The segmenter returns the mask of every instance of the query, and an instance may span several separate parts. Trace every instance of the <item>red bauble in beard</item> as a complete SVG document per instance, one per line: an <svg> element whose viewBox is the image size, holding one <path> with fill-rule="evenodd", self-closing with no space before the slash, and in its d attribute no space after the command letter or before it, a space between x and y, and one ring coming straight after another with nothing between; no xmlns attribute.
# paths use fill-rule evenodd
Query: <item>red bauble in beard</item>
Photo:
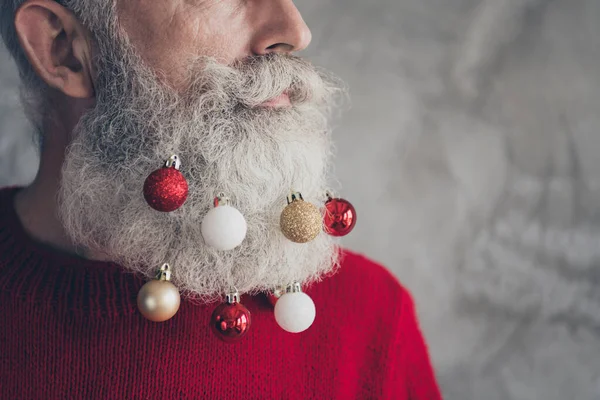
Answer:
<svg viewBox="0 0 600 400"><path fill-rule="evenodd" d="M339 198L333 198L328 194L328 199L325 204L323 220L326 232L331 235L338 237L347 235L354 229L357 219L356 211L353 205L347 200Z"/></svg>
<svg viewBox="0 0 600 400"><path fill-rule="evenodd" d="M143 194L146 201L153 209L163 212L171 212L181 207L187 199L188 193L188 185L186 180L180 170L180 161L178 155L172 155L166 162L164 167L154 171L146 178L143 188Z"/></svg>

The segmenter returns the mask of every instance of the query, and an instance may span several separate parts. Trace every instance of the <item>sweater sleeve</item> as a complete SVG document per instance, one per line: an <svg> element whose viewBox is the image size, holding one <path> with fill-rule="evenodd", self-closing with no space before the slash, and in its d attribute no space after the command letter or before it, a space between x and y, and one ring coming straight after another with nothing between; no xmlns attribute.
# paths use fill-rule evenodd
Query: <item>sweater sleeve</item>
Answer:
<svg viewBox="0 0 600 400"><path fill-rule="evenodd" d="M409 400L442 400L441 395L430 360L425 340L420 328L416 314L414 302L410 293L405 288L402 292L401 301L400 320L397 341L401 358L402 367L396 372L404 375L401 378Z"/></svg>

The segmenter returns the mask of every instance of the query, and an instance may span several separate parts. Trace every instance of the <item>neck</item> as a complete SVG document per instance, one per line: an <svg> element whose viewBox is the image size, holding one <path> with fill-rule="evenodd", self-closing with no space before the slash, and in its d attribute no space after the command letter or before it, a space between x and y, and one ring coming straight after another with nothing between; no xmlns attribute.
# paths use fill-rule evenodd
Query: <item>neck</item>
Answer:
<svg viewBox="0 0 600 400"><path fill-rule="evenodd" d="M58 110L46 118L43 125L44 139L41 151L39 169L35 179L31 184L16 194L14 207L25 231L35 240L49 246L71 254L83 255L87 258L91 258L72 243L65 231L58 217L58 194L60 186L62 166L65 158L65 152L72 137L72 131L83 111L83 105L70 103L62 110ZM72 113L79 108L80 113Z"/></svg>
<svg viewBox="0 0 600 400"><path fill-rule="evenodd" d="M44 148L41 153L40 164L37 176L31 184L16 194L15 199L15 210L24 228L31 237L40 242L70 253L76 253L76 249L69 240L58 218L57 211L57 199L60 182L61 167L64 160L64 153L66 145L59 148L57 140L49 140L44 143ZM46 129L45 136L50 132Z"/></svg>

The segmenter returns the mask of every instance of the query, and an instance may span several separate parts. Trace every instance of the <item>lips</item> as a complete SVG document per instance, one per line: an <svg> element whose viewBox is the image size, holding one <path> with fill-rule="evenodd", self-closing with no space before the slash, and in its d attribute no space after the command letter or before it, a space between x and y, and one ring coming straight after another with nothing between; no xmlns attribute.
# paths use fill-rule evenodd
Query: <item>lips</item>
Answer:
<svg viewBox="0 0 600 400"><path fill-rule="evenodd" d="M288 94L287 91L276 97L266 101L260 104L259 107L274 108L278 108L289 107L291 106L291 102Z"/></svg>

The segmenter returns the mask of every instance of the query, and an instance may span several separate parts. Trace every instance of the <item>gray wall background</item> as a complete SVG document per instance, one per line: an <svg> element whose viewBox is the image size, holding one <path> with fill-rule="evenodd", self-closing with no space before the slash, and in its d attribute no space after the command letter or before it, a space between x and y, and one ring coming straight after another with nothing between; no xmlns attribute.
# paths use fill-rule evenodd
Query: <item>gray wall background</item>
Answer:
<svg viewBox="0 0 600 400"><path fill-rule="evenodd" d="M600 0L304 0L296 2L313 32L313 44L307 54L316 62L340 74L351 86L353 110L345 115L337 131L338 157L336 167L343 188L341 195L352 200L359 211L360 223L344 244L386 264L413 293L445 398L451 400L600 400L600 134ZM18 101L16 73L4 51L0 55L0 185L27 183L35 174L37 159Z"/></svg>

